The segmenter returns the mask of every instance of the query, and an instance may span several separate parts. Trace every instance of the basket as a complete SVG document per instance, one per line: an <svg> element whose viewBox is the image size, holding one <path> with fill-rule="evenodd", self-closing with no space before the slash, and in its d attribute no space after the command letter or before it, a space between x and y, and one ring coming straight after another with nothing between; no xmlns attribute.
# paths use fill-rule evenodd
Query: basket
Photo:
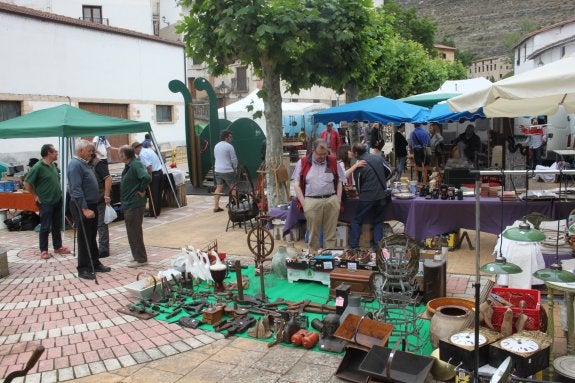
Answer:
<svg viewBox="0 0 575 383"><path fill-rule="evenodd" d="M517 331L515 327L515 322L522 311L528 317L524 329L527 330L541 330L541 318L540 295L539 290L527 289L501 288L493 287L490 293L495 294L508 301L512 304L511 308L514 314L513 323L513 334ZM496 331L500 331L505 311L507 310L508 306L498 306L492 305L493 311L492 323ZM522 300L525 301L526 306L523 310L519 307Z"/></svg>
<svg viewBox="0 0 575 383"><path fill-rule="evenodd" d="M132 297L144 300L161 300L163 296L162 288L155 277L151 276L154 280L154 284L152 286L148 286L148 281L145 279L140 279L140 274L138 273L136 281L124 286L126 290Z"/></svg>

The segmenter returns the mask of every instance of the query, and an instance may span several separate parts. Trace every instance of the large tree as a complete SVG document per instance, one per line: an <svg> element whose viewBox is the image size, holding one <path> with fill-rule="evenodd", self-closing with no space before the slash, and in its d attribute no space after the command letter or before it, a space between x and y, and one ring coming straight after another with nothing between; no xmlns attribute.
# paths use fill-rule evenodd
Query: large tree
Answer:
<svg viewBox="0 0 575 383"><path fill-rule="evenodd" d="M314 85L328 86L339 91L349 84L357 83L364 72L362 68L368 54L367 27L372 19L371 0L183 0L182 4L191 10L178 27L178 31L183 34L188 55L205 62L210 73L216 76L227 72L229 64L237 61L252 66L263 81L262 95L267 129L266 145L266 164L268 169L277 167L280 163L283 150L282 143L281 95L280 81L284 81L289 91L294 93ZM272 207L275 203L275 187L273 177L268 177L268 196Z"/></svg>

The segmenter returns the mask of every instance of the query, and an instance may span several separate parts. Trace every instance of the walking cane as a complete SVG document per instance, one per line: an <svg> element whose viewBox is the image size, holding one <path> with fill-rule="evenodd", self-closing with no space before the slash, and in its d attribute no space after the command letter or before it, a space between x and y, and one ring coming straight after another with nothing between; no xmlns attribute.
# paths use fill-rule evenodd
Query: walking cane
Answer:
<svg viewBox="0 0 575 383"><path fill-rule="evenodd" d="M150 186L148 184L147 189L148 193L151 207L152 207L152 211L154 215L154 219L155 217L157 220L157 216L155 206L153 201L153 197Z"/></svg>
<svg viewBox="0 0 575 383"><path fill-rule="evenodd" d="M90 261L90 264L93 272L95 276L95 281L96 285L100 285L97 279L97 276L93 262L92 257L90 246L88 244L88 240L84 225L82 212L80 208L74 199L71 199L71 201L76 208L78 215L82 233L85 241L86 247Z"/></svg>

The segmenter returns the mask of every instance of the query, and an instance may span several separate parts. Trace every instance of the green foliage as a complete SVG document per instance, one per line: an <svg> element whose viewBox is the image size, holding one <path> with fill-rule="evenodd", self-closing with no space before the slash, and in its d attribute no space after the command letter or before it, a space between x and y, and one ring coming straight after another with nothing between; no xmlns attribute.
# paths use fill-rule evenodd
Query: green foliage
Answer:
<svg viewBox="0 0 575 383"><path fill-rule="evenodd" d="M394 0L385 0L383 7L379 8L376 12L382 12L392 17L393 23L393 28L398 35L407 40L412 40L420 43L428 52L432 52L434 48L435 36L437 26L435 22L425 17L418 16L416 7L404 8Z"/></svg>

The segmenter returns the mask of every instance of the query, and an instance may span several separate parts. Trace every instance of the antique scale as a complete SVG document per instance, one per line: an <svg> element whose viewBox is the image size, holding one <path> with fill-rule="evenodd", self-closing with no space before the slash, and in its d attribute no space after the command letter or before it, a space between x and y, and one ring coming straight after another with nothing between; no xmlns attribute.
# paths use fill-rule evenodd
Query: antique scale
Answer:
<svg viewBox="0 0 575 383"><path fill-rule="evenodd" d="M473 328L468 328L443 339L440 339L439 346L440 359L456 366L460 363L463 368L469 371L473 370L476 351L478 355L480 365L488 364L489 358L489 345L502 337L501 333L485 328L479 328L479 340L477 349L475 346L475 333Z"/></svg>

